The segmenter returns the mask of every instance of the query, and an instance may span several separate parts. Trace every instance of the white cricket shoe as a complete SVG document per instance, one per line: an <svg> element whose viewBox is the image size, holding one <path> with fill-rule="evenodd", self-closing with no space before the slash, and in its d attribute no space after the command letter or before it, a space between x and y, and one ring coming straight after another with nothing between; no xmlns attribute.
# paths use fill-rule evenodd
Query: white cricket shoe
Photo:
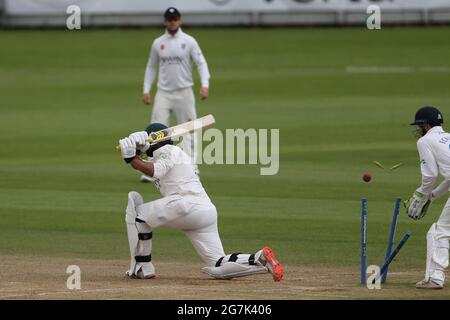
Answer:
<svg viewBox="0 0 450 320"><path fill-rule="evenodd" d="M425 281L425 279L416 283L416 288L419 289L443 289L444 285L442 284L440 284L430 279L429 281Z"/></svg>
<svg viewBox="0 0 450 320"><path fill-rule="evenodd" d="M126 273L126 275L131 279L152 279L156 277L155 269L152 263L150 262L151 263L147 263L140 268L136 275L132 274L131 273L129 269ZM144 270L145 272L146 275L144 275ZM142 269L145 268L145 270Z"/></svg>

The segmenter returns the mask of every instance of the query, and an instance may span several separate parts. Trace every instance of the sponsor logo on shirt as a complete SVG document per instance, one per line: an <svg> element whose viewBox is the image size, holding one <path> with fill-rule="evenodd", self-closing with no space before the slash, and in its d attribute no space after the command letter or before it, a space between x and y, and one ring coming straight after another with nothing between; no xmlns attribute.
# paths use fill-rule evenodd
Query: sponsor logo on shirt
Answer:
<svg viewBox="0 0 450 320"><path fill-rule="evenodd" d="M166 64L164 63L173 64L178 64L182 63L183 59L182 57L176 56L170 56L166 57L160 57L160 59L161 63Z"/></svg>
<svg viewBox="0 0 450 320"><path fill-rule="evenodd" d="M181 48L184 50L186 48L186 44L184 42L182 45L181 43Z"/></svg>
<svg viewBox="0 0 450 320"><path fill-rule="evenodd" d="M163 43L162 45L161 43L160 48L161 51L165 49L165 45Z"/></svg>

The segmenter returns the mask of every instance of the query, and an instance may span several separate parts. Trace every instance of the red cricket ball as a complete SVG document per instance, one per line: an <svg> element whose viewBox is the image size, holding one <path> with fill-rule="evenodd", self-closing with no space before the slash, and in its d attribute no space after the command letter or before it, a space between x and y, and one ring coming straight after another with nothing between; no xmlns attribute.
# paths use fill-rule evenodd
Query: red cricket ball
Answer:
<svg viewBox="0 0 450 320"><path fill-rule="evenodd" d="M369 172L365 172L362 177L362 179L366 182L367 182L371 181L372 177L372 176Z"/></svg>

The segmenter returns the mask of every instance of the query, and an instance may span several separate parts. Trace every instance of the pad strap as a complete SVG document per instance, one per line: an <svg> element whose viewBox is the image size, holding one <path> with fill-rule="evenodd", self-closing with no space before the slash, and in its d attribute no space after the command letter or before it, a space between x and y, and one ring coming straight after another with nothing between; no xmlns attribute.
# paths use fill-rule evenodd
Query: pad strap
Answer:
<svg viewBox="0 0 450 320"><path fill-rule="evenodd" d="M228 262L236 262L238 258L238 255L242 253L239 252L237 253L235 253L231 254L229 260L228 258Z"/></svg>
<svg viewBox="0 0 450 320"><path fill-rule="evenodd" d="M135 256L135 259L137 263L151 262L151 254L147 256Z"/></svg>
<svg viewBox="0 0 450 320"><path fill-rule="evenodd" d="M220 267L221 264L224 258L224 256L219 259L217 261L215 265L215 267Z"/></svg>
<svg viewBox="0 0 450 320"><path fill-rule="evenodd" d="M249 265L255 265L255 254L251 254L248 260Z"/></svg>
<svg viewBox="0 0 450 320"><path fill-rule="evenodd" d="M139 240L148 240L152 239L152 232L148 233L139 233L138 236Z"/></svg>

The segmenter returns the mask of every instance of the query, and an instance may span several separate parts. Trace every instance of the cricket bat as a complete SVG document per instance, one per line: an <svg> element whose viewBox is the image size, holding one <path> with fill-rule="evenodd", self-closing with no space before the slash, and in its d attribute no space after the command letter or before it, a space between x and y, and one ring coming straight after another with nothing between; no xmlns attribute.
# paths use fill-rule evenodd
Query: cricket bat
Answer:
<svg viewBox="0 0 450 320"><path fill-rule="evenodd" d="M210 126L215 123L215 119L213 115L209 113L209 115L187 122L165 129L155 132L151 132L148 137L148 142L151 144L155 144L164 141L173 139L193 132ZM116 151L120 151L120 147L118 144L116 147Z"/></svg>

